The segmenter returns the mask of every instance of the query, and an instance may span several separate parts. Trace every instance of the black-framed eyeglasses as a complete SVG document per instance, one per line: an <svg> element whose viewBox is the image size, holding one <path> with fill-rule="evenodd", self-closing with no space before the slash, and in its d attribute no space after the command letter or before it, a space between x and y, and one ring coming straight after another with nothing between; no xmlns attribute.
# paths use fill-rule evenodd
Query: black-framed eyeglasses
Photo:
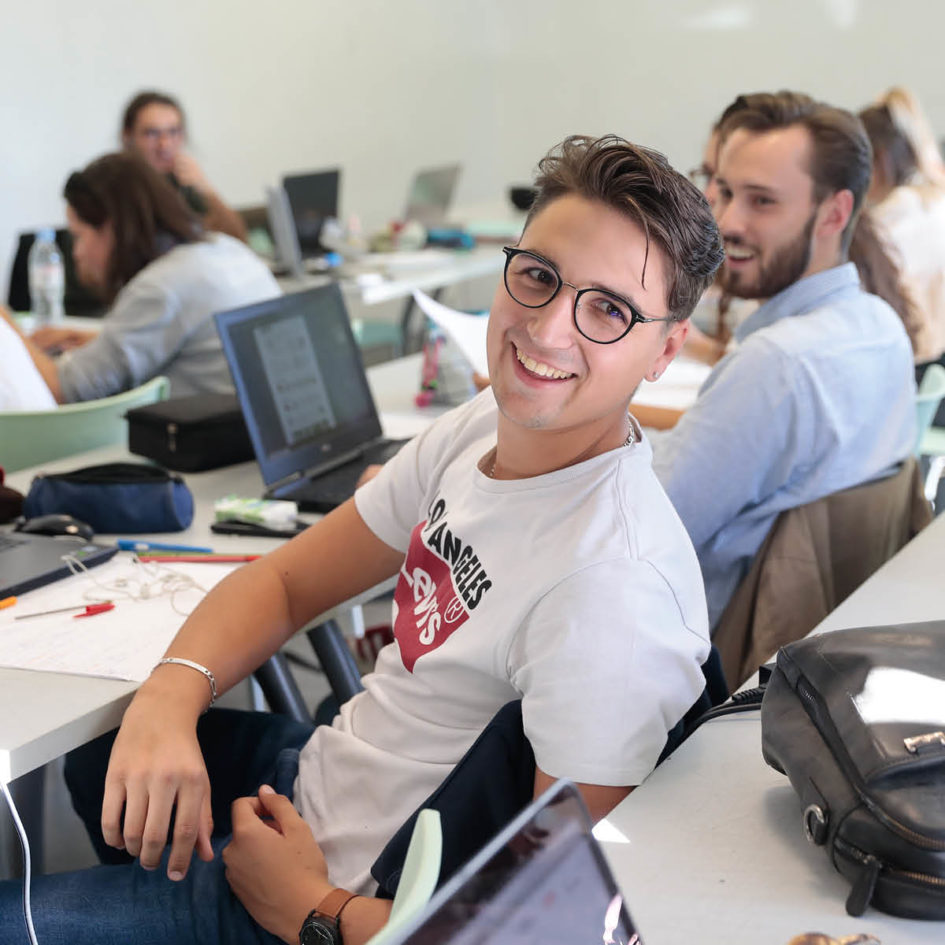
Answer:
<svg viewBox="0 0 945 945"><path fill-rule="evenodd" d="M533 252L511 247L503 247L506 258L504 281L507 292L514 301L527 308L540 308L549 304L557 295L563 284L575 290L573 321L579 333L590 341L600 344L612 344L626 336L636 323L663 322L672 321L670 317L658 318L644 316L626 299L605 290L593 287L581 288L563 280L553 264Z"/></svg>

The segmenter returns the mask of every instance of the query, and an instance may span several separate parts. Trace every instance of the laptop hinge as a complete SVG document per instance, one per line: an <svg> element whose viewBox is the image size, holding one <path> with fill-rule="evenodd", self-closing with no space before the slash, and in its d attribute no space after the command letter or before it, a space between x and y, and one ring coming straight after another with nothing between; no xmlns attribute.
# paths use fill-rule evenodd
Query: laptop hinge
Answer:
<svg viewBox="0 0 945 945"><path fill-rule="evenodd" d="M351 462L364 454L365 445L363 445L336 456L322 464L302 471L297 471L270 485L264 494L268 497L284 492L285 488L296 482L304 480L309 480Z"/></svg>

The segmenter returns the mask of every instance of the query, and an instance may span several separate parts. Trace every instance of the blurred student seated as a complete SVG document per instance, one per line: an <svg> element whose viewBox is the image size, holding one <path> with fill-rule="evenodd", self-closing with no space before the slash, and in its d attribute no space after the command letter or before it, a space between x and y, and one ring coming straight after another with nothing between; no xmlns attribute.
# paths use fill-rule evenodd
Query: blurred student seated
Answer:
<svg viewBox="0 0 945 945"><path fill-rule="evenodd" d="M892 88L859 115L873 147L873 175L867 198L868 215L874 222L882 241L899 266L914 307L914 317L906 322L920 375L928 363L936 361L945 353L945 167L929 125L916 99L906 89Z"/></svg>
<svg viewBox="0 0 945 945"><path fill-rule="evenodd" d="M156 170L165 176L181 193L193 211L201 218L205 230L221 232L245 241L247 237L246 228L239 214L225 203L210 183L200 166L191 154L184 150L186 139L186 121L184 112L178 101L165 93L150 90L138 93L127 105L122 119L121 142L125 149L139 154Z"/></svg>
<svg viewBox="0 0 945 945"><path fill-rule="evenodd" d="M111 304L97 333L61 327L45 326L25 341L34 362L58 403L85 401L125 391L163 373L171 380L171 397L200 393L233 392L233 385L213 319L215 313L277 296L281 290L269 270L247 246L221 233L206 234L177 191L142 159L130 153L105 155L69 177L64 192L78 278ZM44 349L68 351L55 361Z"/></svg>
<svg viewBox="0 0 945 945"><path fill-rule="evenodd" d="M888 474L911 452L915 434L915 389L911 347L900 317L886 302L864 291L855 265L847 260L849 242L870 181L871 149L862 125L852 114L792 92L746 95L721 126L715 214L726 247L722 291L763 304L736 329L737 348L716 365L693 404L672 430L654 440L654 468L694 542L705 580L710 623L713 629L780 512ZM646 423L645 410L633 408L639 420Z"/></svg>
<svg viewBox="0 0 945 945"><path fill-rule="evenodd" d="M7 320L10 316L4 308L0 307L0 359L0 411L40 410L55 407L56 403L49 389L35 365L23 340Z"/></svg>

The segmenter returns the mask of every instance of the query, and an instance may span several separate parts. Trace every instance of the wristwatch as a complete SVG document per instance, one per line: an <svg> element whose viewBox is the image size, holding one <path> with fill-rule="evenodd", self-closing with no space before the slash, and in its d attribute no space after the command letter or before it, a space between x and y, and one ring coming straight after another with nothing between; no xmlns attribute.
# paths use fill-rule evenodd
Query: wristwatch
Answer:
<svg viewBox="0 0 945 945"><path fill-rule="evenodd" d="M340 929L340 916L343 910L356 894L337 887L325 897L316 908L311 911L304 921L299 932L299 945L343 945Z"/></svg>

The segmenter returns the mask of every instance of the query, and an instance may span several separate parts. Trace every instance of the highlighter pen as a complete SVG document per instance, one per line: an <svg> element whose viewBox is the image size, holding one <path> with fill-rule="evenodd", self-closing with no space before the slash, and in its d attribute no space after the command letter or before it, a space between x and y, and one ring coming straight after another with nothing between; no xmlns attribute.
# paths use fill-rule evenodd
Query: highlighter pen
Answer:
<svg viewBox="0 0 945 945"><path fill-rule="evenodd" d="M0 609L4 609L12 606L17 603L17 596L10 596L0 600Z"/></svg>
<svg viewBox="0 0 945 945"><path fill-rule="evenodd" d="M213 553L213 549L208 547L199 547L180 544L145 541L139 541L131 539L118 539L116 543L119 549L125 551L145 551L154 550L169 551L199 554L208 554Z"/></svg>

